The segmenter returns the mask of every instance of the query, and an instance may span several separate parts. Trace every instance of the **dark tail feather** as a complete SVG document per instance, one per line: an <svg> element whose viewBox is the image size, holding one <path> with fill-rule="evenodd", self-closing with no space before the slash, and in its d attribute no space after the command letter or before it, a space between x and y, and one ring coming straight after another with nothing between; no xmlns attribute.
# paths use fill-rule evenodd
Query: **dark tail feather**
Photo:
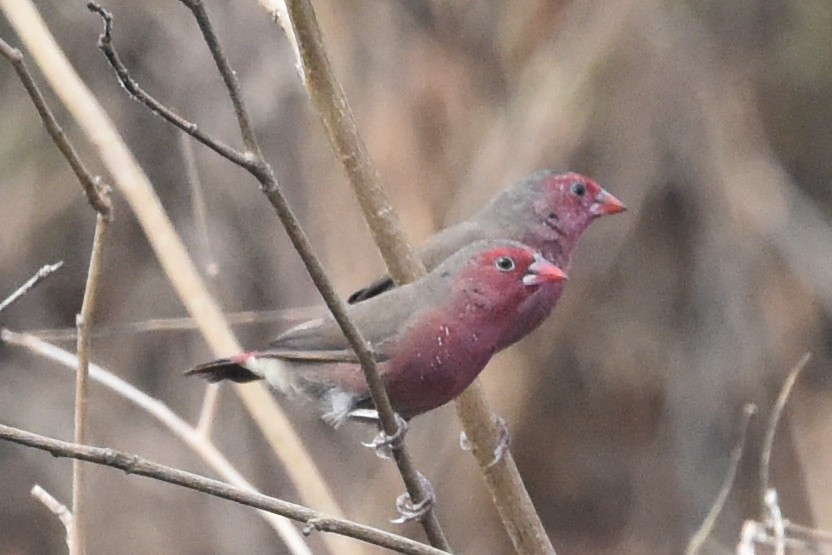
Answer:
<svg viewBox="0 0 832 555"><path fill-rule="evenodd" d="M244 383L261 379L261 377L230 359L219 359L198 366L186 372L185 375L190 376L196 375L211 383L219 382L224 380L228 380L239 383Z"/></svg>
<svg viewBox="0 0 832 555"><path fill-rule="evenodd" d="M389 276L386 276L377 280L368 286L353 293L348 299L348 304L355 304L378 295L393 288L395 284Z"/></svg>

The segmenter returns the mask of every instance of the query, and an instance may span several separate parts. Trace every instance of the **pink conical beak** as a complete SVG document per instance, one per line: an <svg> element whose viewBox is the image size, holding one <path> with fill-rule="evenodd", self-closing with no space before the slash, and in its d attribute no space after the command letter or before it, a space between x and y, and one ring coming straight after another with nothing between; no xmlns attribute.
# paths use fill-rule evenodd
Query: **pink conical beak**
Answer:
<svg viewBox="0 0 832 555"><path fill-rule="evenodd" d="M590 209L593 215L601 216L602 215L611 215L627 210L626 206L618 199L603 189L596 198L595 202Z"/></svg>
<svg viewBox="0 0 832 555"><path fill-rule="evenodd" d="M547 283L557 283L567 280L566 274L559 268L545 259L538 252L534 258L534 262L530 265L526 274L523 278L523 282L526 286L539 285Z"/></svg>

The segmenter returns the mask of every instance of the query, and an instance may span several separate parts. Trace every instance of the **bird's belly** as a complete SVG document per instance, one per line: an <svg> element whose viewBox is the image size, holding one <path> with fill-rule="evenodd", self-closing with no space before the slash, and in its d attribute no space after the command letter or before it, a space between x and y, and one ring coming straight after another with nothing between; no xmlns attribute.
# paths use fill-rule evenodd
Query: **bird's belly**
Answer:
<svg viewBox="0 0 832 555"><path fill-rule="evenodd" d="M391 368L386 380L386 386L395 410L407 418L432 410L447 403L456 397L470 385L486 365L494 351L495 339L487 340L475 333L456 341L412 353L406 366L398 368ZM483 341L491 345L485 347Z"/></svg>

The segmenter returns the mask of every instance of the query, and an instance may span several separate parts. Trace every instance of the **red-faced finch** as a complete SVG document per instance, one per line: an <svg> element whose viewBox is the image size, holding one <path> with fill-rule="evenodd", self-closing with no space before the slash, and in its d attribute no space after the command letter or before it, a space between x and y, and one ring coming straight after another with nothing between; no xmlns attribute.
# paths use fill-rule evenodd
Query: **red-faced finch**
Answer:
<svg viewBox="0 0 832 555"><path fill-rule="evenodd" d="M545 258L568 273L573 248L581 235L593 221L602 216L614 214L626 210L625 205L590 179L577 173L559 173L552 171L544 171L530 175L501 193L473 217L440 232L419 248L418 253L427 269L431 270L462 247L480 240L508 239L526 244L542 253ZM498 351L521 339L541 324L550 314L561 294L563 284L554 282L538 288L536 293L522 303L512 325L505 326L503 335L498 342ZM349 303L357 303L375 296L394 287L392 280L387 275L349 297Z"/></svg>
<svg viewBox="0 0 832 555"><path fill-rule="evenodd" d="M496 351L500 339L513 324L516 311L542 288L561 283L567 276L531 247L512 241L476 241L457 252L419 280L347 308L349 314L371 347L378 361L379 371L394 409L401 417L408 419L443 405L458 396L478 375ZM265 350L246 353L201 365L187 372L214 382L226 379L238 382L266 379L274 388L286 394L297 394L319 400L325 411L324 418L334 425L341 424L354 410L372 408L367 383L354 354L336 322L329 316L304 323L282 334Z"/></svg>

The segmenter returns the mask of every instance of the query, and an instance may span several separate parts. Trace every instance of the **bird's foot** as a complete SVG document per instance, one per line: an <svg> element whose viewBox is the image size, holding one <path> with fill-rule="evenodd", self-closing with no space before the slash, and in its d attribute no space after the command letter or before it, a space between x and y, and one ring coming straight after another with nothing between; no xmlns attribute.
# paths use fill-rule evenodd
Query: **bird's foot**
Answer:
<svg viewBox="0 0 832 555"><path fill-rule="evenodd" d="M404 524L415 520L419 520L432 509L435 502L435 492L431 482L421 474L417 472L418 476L423 488L425 496L420 502L414 504L409 493L406 492L398 497L396 501L396 507L401 517L391 520L391 523L398 524Z"/></svg>
<svg viewBox="0 0 832 555"><path fill-rule="evenodd" d="M500 462L510 447L511 437L507 427L507 423L502 417L495 415L494 420L499 429L499 436L498 443L493 452L493 458L485 468L490 468ZM463 451L471 451L473 446L464 431L460 433L459 443L460 447Z"/></svg>
<svg viewBox="0 0 832 555"><path fill-rule="evenodd" d="M396 413L394 414L397 426L396 432L391 435L387 435L382 429L378 434L371 442L362 442L363 446L373 449L378 457L382 459L388 459L392 458L392 450L401 445L408 428L408 422Z"/></svg>

